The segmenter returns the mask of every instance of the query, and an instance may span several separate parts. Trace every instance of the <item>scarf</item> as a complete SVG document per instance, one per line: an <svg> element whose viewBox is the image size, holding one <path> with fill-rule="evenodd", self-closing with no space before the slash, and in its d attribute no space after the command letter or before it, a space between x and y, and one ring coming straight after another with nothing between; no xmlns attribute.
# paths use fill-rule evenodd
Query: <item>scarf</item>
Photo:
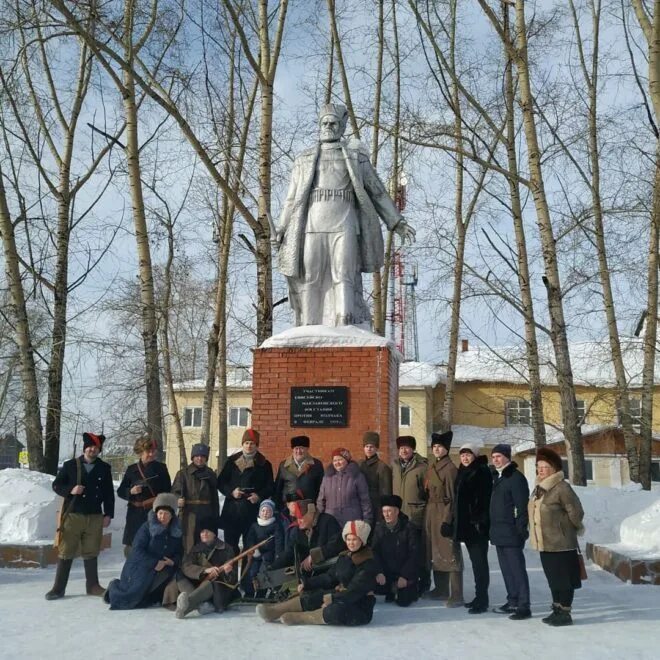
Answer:
<svg viewBox="0 0 660 660"><path fill-rule="evenodd" d="M272 518L267 519L263 519L260 517L257 518L257 522L259 526L266 527L272 525L276 520L275 516L270 517Z"/></svg>

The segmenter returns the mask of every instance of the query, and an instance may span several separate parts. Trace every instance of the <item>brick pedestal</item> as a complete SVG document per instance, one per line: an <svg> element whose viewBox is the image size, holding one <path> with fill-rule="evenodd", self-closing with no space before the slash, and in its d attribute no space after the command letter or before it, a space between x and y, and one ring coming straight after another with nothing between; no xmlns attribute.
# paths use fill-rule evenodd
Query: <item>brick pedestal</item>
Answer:
<svg viewBox="0 0 660 660"><path fill-rule="evenodd" d="M382 459L389 462L398 429L398 377L399 355L390 345L376 346L294 347L272 347L256 349L254 353L252 400L252 426L261 432L260 449L276 469L280 461L291 454L290 437L296 435L308 435L311 439L311 454L327 465L333 448L340 446L348 448L357 460L363 458L362 437L366 430L378 431L381 437L380 454ZM349 387L348 402L348 426L340 428L290 427L291 386L345 386Z"/></svg>

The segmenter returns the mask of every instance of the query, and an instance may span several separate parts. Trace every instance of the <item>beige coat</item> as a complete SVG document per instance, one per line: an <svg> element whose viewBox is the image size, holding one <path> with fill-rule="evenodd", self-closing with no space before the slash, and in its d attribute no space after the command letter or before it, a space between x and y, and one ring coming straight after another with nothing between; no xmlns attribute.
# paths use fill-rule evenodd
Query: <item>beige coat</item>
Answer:
<svg viewBox="0 0 660 660"><path fill-rule="evenodd" d="M456 467L447 455L437 460L433 459L426 473L425 483L428 494L428 501L425 514L425 535L427 555L431 560L433 570L445 572L462 571L462 557L459 544L452 539L441 535L441 527L443 523L451 524L453 518L454 500L454 488L458 471Z"/></svg>
<svg viewBox="0 0 660 660"><path fill-rule="evenodd" d="M532 548L544 552L557 552L573 550L578 547L577 536L583 533L582 521L584 516L584 512L579 499L569 483L565 481L563 472L559 471L541 481L533 492L528 506L530 539Z"/></svg>
<svg viewBox="0 0 660 660"><path fill-rule="evenodd" d="M413 525L423 530L424 520L424 513L427 496L424 484L425 475L428 465L426 459L415 452L411 460L403 471L398 460L392 464L393 480L393 494L398 495L403 502L401 511L407 515Z"/></svg>

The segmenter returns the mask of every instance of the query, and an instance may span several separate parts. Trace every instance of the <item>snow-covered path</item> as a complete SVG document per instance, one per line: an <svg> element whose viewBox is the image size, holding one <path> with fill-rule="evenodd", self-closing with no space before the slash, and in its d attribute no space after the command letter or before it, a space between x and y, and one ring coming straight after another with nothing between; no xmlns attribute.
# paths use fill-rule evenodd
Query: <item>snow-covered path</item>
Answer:
<svg viewBox="0 0 660 660"><path fill-rule="evenodd" d="M44 595L51 585L55 570L0 570L0 659L5 660L59 658L70 660L117 658L153 659L234 658L266 659L351 658L451 658L490 660L520 658L573 660L594 659L656 660L660 655L660 588L628 585L588 564L589 579L576 596L573 627L553 630L539 620L548 613L550 597L536 553L527 552L534 619L515 623L498 614L469 615L465 609L449 609L423 600L405 610L379 601L371 625L356 629L342 629L323 626L288 628L280 624L264 624L254 613L254 608L240 607L221 615L197 616L178 621L171 612L160 608L112 613L100 599L85 596L81 561L75 561L65 600L46 602ZM100 574L103 585L119 574L123 559L114 534L115 547L100 557ZM504 590L494 551L491 547L491 605L504 603ZM473 584L470 572L465 570L466 597L472 597Z"/></svg>

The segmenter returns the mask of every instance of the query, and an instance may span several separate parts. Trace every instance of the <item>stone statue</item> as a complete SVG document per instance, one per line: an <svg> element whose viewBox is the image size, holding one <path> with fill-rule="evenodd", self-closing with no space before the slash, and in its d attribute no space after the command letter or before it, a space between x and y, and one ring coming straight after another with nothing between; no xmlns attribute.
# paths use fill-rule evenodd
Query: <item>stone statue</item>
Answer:
<svg viewBox="0 0 660 660"><path fill-rule="evenodd" d="M370 161L366 148L357 141L342 141L348 115L345 106L328 103L320 111L320 143L296 156L287 196L273 241L279 251L279 270L288 279L290 304L294 311L296 326L309 325L333 326L370 323L370 312L363 298L361 273L375 273L383 266L384 248L379 218L405 242L414 242L415 233L396 208Z"/></svg>

